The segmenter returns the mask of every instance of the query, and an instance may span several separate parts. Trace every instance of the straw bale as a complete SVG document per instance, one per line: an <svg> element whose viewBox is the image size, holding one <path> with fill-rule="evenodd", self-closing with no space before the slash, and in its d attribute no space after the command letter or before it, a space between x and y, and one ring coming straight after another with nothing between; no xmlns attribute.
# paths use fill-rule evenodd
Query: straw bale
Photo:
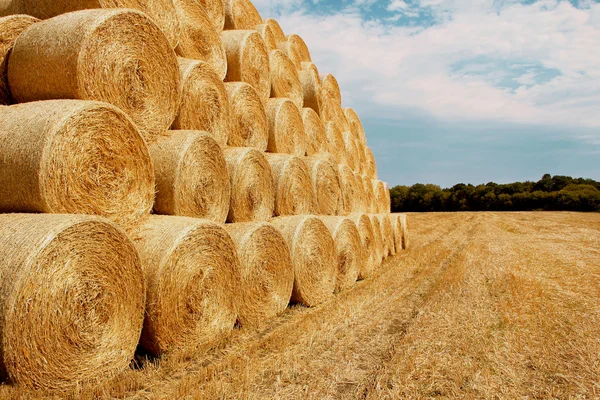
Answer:
<svg viewBox="0 0 600 400"><path fill-rule="evenodd" d="M371 179L365 176L361 176L361 179L366 200L365 205L367 213L373 214L378 212L378 208L375 197L373 184Z"/></svg>
<svg viewBox="0 0 600 400"><path fill-rule="evenodd" d="M396 253L402 252L403 248L403 233L402 222L400 214L389 214L390 221L392 225L394 236L394 246Z"/></svg>
<svg viewBox="0 0 600 400"><path fill-rule="evenodd" d="M339 84L336 78L330 74L321 77L322 87L323 89L328 95L331 98L341 105L342 101L341 93Z"/></svg>
<svg viewBox="0 0 600 400"><path fill-rule="evenodd" d="M291 48L294 54L298 55L298 59L301 63L305 62L309 62L308 63L312 62L311 56L308 47L304 41L299 35L295 34L291 34L286 37L286 40Z"/></svg>
<svg viewBox="0 0 600 400"><path fill-rule="evenodd" d="M341 106L325 89L321 89L320 96L320 109L321 111L320 116L325 122L329 121L334 122L340 131L344 132L346 131L350 131L350 126L346 118L343 110Z"/></svg>
<svg viewBox="0 0 600 400"><path fill-rule="evenodd" d="M277 43L274 35L269 25L263 23L255 26L254 28L261 36L269 53L274 50L278 49Z"/></svg>
<svg viewBox="0 0 600 400"><path fill-rule="evenodd" d="M18 36L24 31L39 20L33 17L26 15L13 15L1 18L0 19L0 105L6 105L11 104L12 101L8 84L7 68L8 64L8 58L11 51Z"/></svg>
<svg viewBox="0 0 600 400"><path fill-rule="evenodd" d="M266 153L265 156L271 167L276 189L275 206L274 216L312 214L315 210L315 199L310 175L307 166L301 158L295 156L283 154L274 154Z"/></svg>
<svg viewBox="0 0 600 400"><path fill-rule="evenodd" d="M362 179L360 180L348 166L343 164L338 164L338 170L342 189L343 199L343 216L353 212L363 212L365 209L365 193L362 187Z"/></svg>
<svg viewBox="0 0 600 400"><path fill-rule="evenodd" d="M30 388L45 390L66 390L86 381L104 380L127 368L135 351L143 324L146 285L137 251L123 231L103 218L78 215L23 214L2 214L0 219L0 313L2 320L0 332L0 378Z"/></svg>
<svg viewBox="0 0 600 400"><path fill-rule="evenodd" d="M276 43L279 43L287 41L286 37L280 25L275 19L269 18L264 20L264 23L268 25L270 28L274 36Z"/></svg>
<svg viewBox="0 0 600 400"><path fill-rule="evenodd" d="M154 213L159 214L185 216L208 219L218 223L225 223L228 214L230 202L230 185L227 167L221 147L217 143L208 133L200 131L170 131L170 136L161 137L154 143L149 145L149 149L155 169L156 179L156 199L154 205Z"/></svg>
<svg viewBox="0 0 600 400"><path fill-rule="evenodd" d="M224 4L223 0L195 0L203 7L210 20L213 24L216 31L220 32L224 29L225 19L225 11Z"/></svg>
<svg viewBox="0 0 600 400"><path fill-rule="evenodd" d="M235 245L223 227L210 221L186 217L164 216L150 216L132 234L134 243L139 252L148 286L146 310L140 345L154 355L195 348L213 342L233 329L238 315L238 299L241 285L240 266Z"/></svg>
<svg viewBox="0 0 600 400"><path fill-rule="evenodd" d="M316 213L323 215L337 215L343 210L343 200L340 180L336 162L332 163L327 157L317 155L315 156L305 157L304 160L308 168L312 183L315 201Z"/></svg>
<svg viewBox="0 0 600 400"><path fill-rule="evenodd" d="M284 311L289 303L294 283L294 274L290 251L285 240L279 231L267 222L256 222L254 223L246 223L226 224L225 228L235 243L240 261L241 273L241 287L239 295L239 310L238 321L242 327L259 325Z"/></svg>
<svg viewBox="0 0 600 400"><path fill-rule="evenodd" d="M256 91L263 102L270 98L271 87L270 66L269 53L265 44L259 33L254 30L235 30L233 31L222 31L221 36L227 55L227 61L228 65L227 69L226 82L245 82L253 86Z"/></svg>
<svg viewBox="0 0 600 400"><path fill-rule="evenodd" d="M263 23L262 18L256 8L250 0L223 0L225 13L225 20L224 29L229 30L253 29L255 26Z"/></svg>
<svg viewBox="0 0 600 400"><path fill-rule="evenodd" d="M386 211L386 202L387 204L385 186L383 182L378 180L372 180L374 196L375 198L375 203L377 207L377 213L381 214L384 213L389 213L390 211L388 208Z"/></svg>
<svg viewBox="0 0 600 400"><path fill-rule="evenodd" d="M302 64L301 57L298 53L298 48L293 47L292 43L286 40L277 42L278 49L284 53L290 60L294 66L300 72L303 68Z"/></svg>
<svg viewBox="0 0 600 400"><path fill-rule="evenodd" d="M372 274L374 269L377 255L375 239L373 231L373 227L370 219L367 214L357 213L353 213L348 216L356 225L360 236L363 261L359 270L358 279L366 279Z"/></svg>
<svg viewBox="0 0 600 400"><path fill-rule="evenodd" d="M271 98L288 98L294 102L299 108L303 107L304 102L303 87L297 70L285 53L279 50L272 50L270 54L271 90Z"/></svg>
<svg viewBox="0 0 600 400"><path fill-rule="evenodd" d="M157 134L161 134L170 127L176 115L180 99L180 80L177 59L165 37L151 19L140 12L128 9L80 10L34 24L16 40L9 62L8 79L14 101L19 102L54 99L76 99L105 101L118 107L131 117L147 140L153 139ZM39 1L35 4L55 3Z"/></svg>
<svg viewBox="0 0 600 400"><path fill-rule="evenodd" d="M254 149L248 148L232 148L224 149L225 159L227 163L230 181L231 193L231 202L227 222L265 221L271 218L274 213L276 190L271 167L264 154Z"/></svg>
<svg viewBox="0 0 600 400"><path fill-rule="evenodd" d="M327 141L327 147L328 151L336 160L338 164L348 164L348 156L344 140L341 132L338 128L335 123L331 122L325 122L325 130Z"/></svg>
<svg viewBox="0 0 600 400"><path fill-rule="evenodd" d="M393 223L395 233L396 245L396 251L406 250L409 244L409 240L407 220L407 214L391 214L390 217L395 219L396 222L392 221Z"/></svg>
<svg viewBox="0 0 600 400"><path fill-rule="evenodd" d="M220 146L225 146L228 141L231 124L231 114L229 100L225 86L223 82L209 65L203 61L178 58L181 81L181 102L178 113L172 125L173 130L199 130L209 132Z"/></svg>
<svg viewBox="0 0 600 400"><path fill-rule="evenodd" d="M345 108L344 112L346 119L350 126L350 130L355 138L361 142L363 147L366 147L366 137L364 129L359 117L356 113L352 108Z"/></svg>
<svg viewBox="0 0 600 400"><path fill-rule="evenodd" d="M365 170L365 175L370 178L373 179L377 179L377 170L375 158L373 154L371 149L369 147L365 147L365 155L366 159Z"/></svg>
<svg viewBox="0 0 600 400"><path fill-rule="evenodd" d="M227 59L225 49L221 41L219 33L215 28L212 22L205 11L202 5L195 0L173 0L181 26L181 37L178 45L175 49L178 56L204 61L211 65L215 72L222 81L225 77L227 72Z"/></svg>
<svg viewBox="0 0 600 400"><path fill-rule="evenodd" d="M299 69L299 75L303 90L303 96L304 100L303 107L312 108L321 117L320 100L320 95L321 85L318 70L313 63L303 63L300 71Z"/></svg>
<svg viewBox="0 0 600 400"><path fill-rule="evenodd" d="M266 151L268 146L269 134L269 129L268 120L264 106L259 96L252 86L246 83L238 82L225 83L230 106L231 124L228 140L228 145L238 147L252 147L262 151Z"/></svg>
<svg viewBox="0 0 600 400"><path fill-rule="evenodd" d="M389 186L387 182L384 182L385 196L384 209L384 213L388 214L391 213L391 194Z"/></svg>
<svg viewBox="0 0 600 400"><path fill-rule="evenodd" d="M106 103L71 100L55 100L0 107L0 212L28 212L94 214L105 216L119 223L126 224L150 212L154 198L154 171L147 147L134 124L122 111Z"/></svg>
<svg viewBox="0 0 600 400"><path fill-rule="evenodd" d="M337 256L337 267L336 292L341 292L350 288L356 283L363 260L361 238L357 227L353 220L346 217L336 216L322 216L320 218L326 225L333 237Z"/></svg>
<svg viewBox="0 0 600 400"><path fill-rule="evenodd" d="M295 155L302 158L306 153L307 141L302 117L298 108L291 100L283 98L274 98L267 101L266 108L266 112L269 123L269 137L267 151L275 153L283 153Z"/></svg>
<svg viewBox="0 0 600 400"><path fill-rule="evenodd" d="M377 217L379 218L380 226L382 232L382 236L384 252L384 257L392 256L396 254L394 242L394 233L393 226L390 219L389 214L378 214Z"/></svg>
<svg viewBox="0 0 600 400"><path fill-rule="evenodd" d="M307 150L306 152L308 156L311 156L329 151L327 138L324 124L315 111L311 108L302 108L301 112L303 120L307 143Z"/></svg>
<svg viewBox="0 0 600 400"><path fill-rule="evenodd" d="M344 142L346 150L346 160L347 164L355 173L359 173L359 161L360 159L356 145L351 133L346 131L347 132L342 132L342 135Z"/></svg>
<svg viewBox="0 0 600 400"><path fill-rule="evenodd" d="M281 217L275 218L270 221L283 235L290 249L294 274L294 283L291 300L293 302L300 303L310 307L315 306L327 300L333 295L335 287L337 274L337 267L335 247L332 236L325 224L318 217L302 215L301 216Z"/></svg>
<svg viewBox="0 0 600 400"><path fill-rule="evenodd" d="M357 150L357 154L358 172L362 175L364 175L366 170L365 168L367 160L366 158L365 149L363 145L359 140L355 139L354 138L354 143Z"/></svg>
<svg viewBox="0 0 600 400"><path fill-rule="evenodd" d="M385 258L384 253L384 243L382 235L382 229L380 221L377 215L371 214L370 213L369 217L371 221L373 231L374 241L374 259L373 257L375 270L380 267L383 259Z"/></svg>

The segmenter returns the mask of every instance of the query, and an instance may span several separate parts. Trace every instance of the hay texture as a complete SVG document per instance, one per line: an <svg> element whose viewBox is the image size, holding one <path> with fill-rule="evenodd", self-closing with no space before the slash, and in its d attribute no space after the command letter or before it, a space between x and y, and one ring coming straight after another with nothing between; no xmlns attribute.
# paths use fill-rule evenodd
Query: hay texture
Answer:
<svg viewBox="0 0 600 400"><path fill-rule="evenodd" d="M274 215L276 191L271 167L264 154L254 149L248 148L232 148L224 149L225 158L228 168L231 191L231 199L227 222L237 222L264 221L269 219Z"/></svg>
<svg viewBox="0 0 600 400"><path fill-rule="evenodd" d="M39 20L27 15L12 15L6 17L0 18L0 105L6 105L11 104L12 101L8 84L7 68L8 66L8 58L11 51L18 36L24 31Z"/></svg>
<svg viewBox="0 0 600 400"><path fill-rule="evenodd" d="M359 140L355 139L353 141L357 151L358 172L362 175L364 175L366 170L365 167L367 161L365 152L365 148Z"/></svg>
<svg viewBox="0 0 600 400"><path fill-rule="evenodd" d="M284 154L271 154L267 153L265 156L272 169L272 173L275 184L276 195L274 216L298 215L314 213L315 205L315 199L311 179L306 165L301 158Z"/></svg>
<svg viewBox="0 0 600 400"><path fill-rule="evenodd" d="M331 74L327 74L321 78L322 85L322 89L326 92L329 97L341 105L342 103L342 99L340 87L338 82L336 78Z"/></svg>
<svg viewBox="0 0 600 400"><path fill-rule="evenodd" d="M359 140L364 148L366 145L366 137L364 129L359 117L356 113L352 108L344 108L344 114L349 125L350 130L352 133L355 139Z"/></svg>
<svg viewBox="0 0 600 400"><path fill-rule="evenodd" d="M301 112L306 136L307 144L306 152L308 156L312 156L329 151L325 127L318 115L312 108L302 108Z"/></svg>
<svg viewBox="0 0 600 400"><path fill-rule="evenodd" d="M337 265L336 292L341 292L350 288L356 283L363 260L361 238L356 225L351 219L339 216L319 217L326 225L333 237L337 256Z"/></svg>
<svg viewBox="0 0 600 400"><path fill-rule="evenodd" d="M246 82L254 87L263 102L270 98L271 86L269 53L264 42L259 33L254 30L236 30L234 31L225 31L221 33L221 38L227 54L227 60L228 66L225 81L230 82Z"/></svg>
<svg viewBox="0 0 600 400"><path fill-rule="evenodd" d="M304 41L299 35L295 34L291 34L286 37L286 40L292 50L293 54L297 55L298 61L302 63L305 62L309 63L312 62L311 56L308 47Z"/></svg>
<svg viewBox="0 0 600 400"><path fill-rule="evenodd" d="M379 214L377 216L379 220L382 234L383 247L384 251L384 257L392 256L396 254L394 242L394 231L389 214Z"/></svg>
<svg viewBox="0 0 600 400"><path fill-rule="evenodd" d="M375 247L375 240L372 223L368 215L360 213L353 213L348 216L356 225L360 236L362 256L362 262L359 270L358 279L366 279L372 274L375 267L376 250Z"/></svg>
<svg viewBox="0 0 600 400"><path fill-rule="evenodd" d="M402 250L406 250L409 245L409 236L408 229L407 214L391 214L390 218L394 219L392 221L394 229L395 236L396 250L398 252Z"/></svg>
<svg viewBox="0 0 600 400"><path fill-rule="evenodd" d="M209 18L202 5L195 0L173 0L176 7L178 17L181 27L181 36L178 45L175 50L178 56L205 61L212 67L221 80L225 78L227 71L227 59L225 49L221 41L219 33L214 27L213 23Z"/></svg>
<svg viewBox="0 0 600 400"><path fill-rule="evenodd" d="M298 108L302 108L304 103L303 89L298 72L289 58L285 53L279 50L272 50L269 56L270 61L271 83L271 98L287 98L291 100L296 104Z"/></svg>
<svg viewBox="0 0 600 400"><path fill-rule="evenodd" d="M287 40L285 35L280 25L275 19L270 18L265 20L264 19L264 23L269 26L274 36L276 43L280 43L288 41Z"/></svg>
<svg viewBox="0 0 600 400"><path fill-rule="evenodd" d="M369 147L365 147L365 152L366 162L364 171L365 175L371 179L377 179L377 169L375 159L371 149Z"/></svg>
<svg viewBox="0 0 600 400"><path fill-rule="evenodd" d="M325 89L321 89L320 96L320 108L321 112L320 115L322 119L326 122L330 121L334 123L342 132L350 131L350 126L346 118L343 110L339 102L332 97Z"/></svg>
<svg viewBox="0 0 600 400"><path fill-rule="evenodd" d="M159 214L185 216L208 219L220 223L225 223L229 211L230 199L230 185L228 171L223 152L221 148L209 134L199 131L170 131L170 136L162 136L155 142L149 145L149 149L155 169L156 181L156 198L154 206L154 213Z"/></svg>
<svg viewBox="0 0 600 400"><path fill-rule="evenodd" d="M0 107L0 212L29 212L91 214L106 216L119 223L126 224L150 212L154 198L154 171L147 147L134 124L122 111L106 103L71 100L55 100Z"/></svg>
<svg viewBox="0 0 600 400"><path fill-rule="evenodd" d="M337 264L335 246L332 236L327 227L317 216L298 216L272 218L271 223L281 232L287 243L291 253L292 263L294 270L294 282L291 301L309 306L315 306L325 301L333 295L336 283L337 271Z"/></svg>
<svg viewBox="0 0 600 400"><path fill-rule="evenodd" d="M365 212L368 213L373 214L378 212L378 208L375 197L373 184L371 179L365 176L360 177L365 195Z"/></svg>
<svg viewBox="0 0 600 400"><path fill-rule="evenodd" d="M228 140L228 145L238 147L252 147L262 151L266 151L268 146L269 136L269 129L268 120L264 106L259 96L252 86L246 83L239 82L225 83L225 85L230 105L231 125Z"/></svg>
<svg viewBox="0 0 600 400"><path fill-rule="evenodd" d="M46 19L75 11L91 9L108 9L115 8L139 10L152 19L168 42L171 47L175 48L180 40L180 26L177 13L174 4L172 0L149 0L145 1L137 0L54 0L50 1L30 0L13 0L20 13L27 14L42 19Z"/></svg>
<svg viewBox="0 0 600 400"><path fill-rule="evenodd" d="M267 116L269 123L269 135L267 151L274 153L282 153L295 155L299 157L305 156L306 152L307 143L302 116L297 106L291 100L282 98L274 98L268 100L265 107Z"/></svg>
<svg viewBox="0 0 600 400"><path fill-rule="evenodd" d="M122 230L106 220L97 217L69 215L0 214L0 314L3 322L0 331L0 376L10 382L32 388L46 390L66 390L86 381L102 380L127 368L134 354L142 327L146 286L139 258L135 248Z"/></svg>
<svg viewBox="0 0 600 400"><path fill-rule="evenodd" d="M263 23L262 18L256 8L250 0L223 0L225 15L225 20L224 29L229 30L233 30L254 29L255 26Z"/></svg>
<svg viewBox="0 0 600 400"><path fill-rule="evenodd" d="M338 215L343 209L343 198L340 179L336 163L332 163L327 157L317 156L304 157L305 165L306 163L311 179L315 201L316 213L323 215Z"/></svg>
<svg viewBox="0 0 600 400"><path fill-rule="evenodd" d="M221 147L227 145L231 124L231 114L229 100L224 83L213 70L210 65L202 61L178 58L181 81L181 103L176 117L171 129L180 130L199 130L209 132Z"/></svg>
<svg viewBox="0 0 600 400"><path fill-rule="evenodd" d="M365 204L366 200L364 196L364 191L361 182L357 178L353 171L347 165L339 164L338 169L342 189L343 199L343 216L353 212L363 212L365 208Z"/></svg>
<svg viewBox="0 0 600 400"><path fill-rule="evenodd" d="M205 11L217 32L221 32L223 30L225 22L225 13L224 2L219 0L194 0L197 2L203 7Z"/></svg>
<svg viewBox="0 0 600 400"><path fill-rule="evenodd" d="M262 23L264 24L256 25L254 29L259 33L263 40L268 51L270 52L278 48L276 40L274 35L271 29L268 24Z"/></svg>
<svg viewBox="0 0 600 400"><path fill-rule="evenodd" d="M176 115L180 98L180 81L178 64L175 54L159 28L145 15L138 11L122 9L79 11L59 16L33 25L16 40L9 62L8 77L13 99L18 102L53 99L76 99L105 101L125 111L134 121L146 139L150 140L170 127ZM36 2L36 4L54 4L54 2Z"/></svg>
<svg viewBox="0 0 600 400"><path fill-rule="evenodd" d="M304 97L303 107L312 108L321 117L320 98L321 84L317 67L312 63L303 63L299 75L303 90L303 99Z"/></svg>
<svg viewBox="0 0 600 400"><path fill-rule="evenodd" d="M386 182L384 182L385 196L385 201L384 205L385 209L384 208L384 213L388 214L391 213L391 194L388 183Z"/></svg>
<svg viewBox="0 0 600 400"><path fill-rule="evenodd" d="M356 143L352 137L351 132L343 132L342 135L346 150L346 159L347 165L354 171L352 172L358 173L360 169L360 165L359 164L360 160L358 148L356 147Z"/></svg>
<svg viewBox="0 0 600 400"><path fill-rule="evenodd" d="M209 221L184 217L162 216L152 216L139 226L132 238L139 253L148 285L146 313L140 344L152 354L157 355L183 349L192 349L215 340L233 329L237 317L238 307L238 297L241 285L240 266L235 245L227 233L221 226Z"/></svg>
<svg viewBox="0 0 600 400"><path fill-rule="evenodd" d="M249 223L226 224L225 228L235 243L240 261L241 280L242 284L238 295L239 303L238 321L243 327L260 325L284 311L290 301L294 279L294 273L289 249L282 235L275 227L265 222Z"/></svg>
<svg viewBox="0 0 600 400"><path fill-rule="evenodd" d="M387 205L385 185L382 181L376 180L372 180L373 189L375 202L377 209L377 213L389 213L390 211L388 208L386 211L386 203Z"/></svg>
<svg viewBox="0 0 600 400"><path fill-rule="evenodd" d="M325 122L325 130L327 141L327 152L331 154L334 157L338 164L347 164L347 160L348 156L344 140L341 132L338 128L335 123L331 122Z"/></svg>
<svg viewBox="0 0 600 400"><path fill-rule="evenodd" d="M384 259L384 243L382 233L382 229L380 221L377 215L371 214L369 216L372 226L373 233L374 239L373 253L374 267L376 269L380 267L383 259Z"/></svg>

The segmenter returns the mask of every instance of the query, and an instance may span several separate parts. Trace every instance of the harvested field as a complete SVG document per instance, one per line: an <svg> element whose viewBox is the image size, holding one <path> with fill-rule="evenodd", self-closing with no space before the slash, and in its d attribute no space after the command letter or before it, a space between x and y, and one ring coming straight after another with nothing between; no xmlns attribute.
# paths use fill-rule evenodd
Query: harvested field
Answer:
<svg viewBox="0 0 600 400"><path fill-rule="evenodd" d="M201 354L167 357L158 364L147 362L142 369L129 371L100 388L86 389L78 394L85 398L93 395L138 398L286 398L308 399L491 398L597 398L600 394L600 305L600 215L571 213L451 213L445 214L411 214L411 248L388 260L367 279L359 282L351 289L314 308L293 307L261 329L238 330L219 348ZM15 388L1 387L0 396L27 395Z"/></svg>

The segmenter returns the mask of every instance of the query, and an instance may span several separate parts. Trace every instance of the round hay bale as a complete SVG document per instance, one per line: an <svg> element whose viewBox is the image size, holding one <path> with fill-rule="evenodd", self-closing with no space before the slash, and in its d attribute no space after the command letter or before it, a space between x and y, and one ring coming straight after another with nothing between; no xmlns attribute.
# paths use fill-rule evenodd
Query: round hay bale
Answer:
<svg viewBox="0 0 600 400"><path fill-rule="evenodd" d="M368 278L373 272L377 255L375 247L375 240L372 223L368 215L360 213L354 213L347 216L353 221L357 227L360 237L363 261L359 270L358 279L362 280Z"/></svg>
<svg viewBox="0 0 600 400"><path fill-rule="evenodd" d="M146 284L136 249L121 229L101 218L80 215L16 214L0 214L0 314L2 318L0 364L0 377L26 387L44 390L64 390L78 386L81 382L105 379L127 368L135 352L143 322Z"/></svg>
<svg viewBox="0 0 600 400"><path fill-rule="evenodd" d="M290 60L296 69L300 72L303 68L301 58L297 51L297 49L293 47L291 43L287 39L277 43L278 49L284 53Z"/></svg>
<svg viewBox="0 0 600 400"><path fill-rule="evenodd" d="M155 169L156 179L156 199L154 205L154 213L159 214L185 216L208 219L218 223L225 223L228 214L230 202L230 185L228 171L223 152L218 144L208 133L199 131L170 131L170 136L161 137L154 143L149 145L149 149Z"/></svg>
<svg viewBox="0 0 600 400"><path fill-rule="evenodd" d="M377 213L378 209L375 197L373 184L371 179L365 176L361 176L362 186L363 184L363 189L365 193L365 204L366 212L372 214Z"/></svg>
<svg viewBox="0 0 600 400"><path fill-rule="evenodd" d="M284 42L287 40L285 35L280 25L275 19L269 18L265 20L264 19L264 23L268 25L270 28L274 36L276 42L279 43Z"/></svg>
<svg viewBox="0 0 600 400"><path fill-rule="evenodd" d="M366 176L370 178L371 179L377 179L377 171L376 162L373 154L371 149L369 147L365 147L365 153L366 161L365 168Z"/></svg>
<svg viewBox="0 0 600 400"><path fill-rule="evenodd" d="M210 65L202 61L178 58L181 81L181 102L178 113L172 125L172 129L179 130L197 130L209 132L220 146L224 146L228 143L231 121L230 103L224 83L219 78Z"/></svg>
<svg viewBox="0 0 600 400"><path fill-rule="evenodd" d="M303 96L304 100L303 107L312 108L321 117L320 98L321 83L320 80L318 70L313 63L303 63L302 68L299 72L300 79L303 89Z"/></svg>
<svg viewBox="0 0 600 400"><path fill-rule="evenodd" d="M267 101L266 108L266 112L269 123L269 137L267 151L275 153L283 153L295 155L302 158L306 153L307 144L302 117L298 108L291 100L282 98L274 98Z"/></svg>
<svg viewBox="0 0 600 400"><path fill-rule="evenodd" d="M358 150L355 142L350 132L343 132L342 135L344 142L346 150L346 158L347 164L355 173L359 173L359 159Z"/></svg>
<svg viewBox="0 0 600 400"><path fill-rule="evenodd" d="M302 84L300 80L298 72L291 61L284 52L278 50L270 51L271 92L271 97L276 98L288 98L294 102L298 108L302 108L304 103L303 90Z"/></svg>
<svg viewBox="0 0 600 400"><path fill-rule="evenodd" d="M301 158L284 154L274 154L266 153L265 156L271 167L276 189L275 206L274 216L295 215L310 214L314 213L315 205L315 200L310 175L307 167Z"/></svg>
<svg viewBox="0 0 600 400"><path fill-rule="evenodd" d="M357 152L358 172L362 175L366 174L365 173L366 156L364 147L360 141L356 139L353 140L353 141L357 150Z"/></svg>
<svg viewBox="0 0 600 400"><path fill-rule="evenodd" d="M336 125L332 122L325 122L325 130L327 141L327 147L328 151L336 160L338 164L348 164L348 156L344 140L342 134Z"/></svg>
<svg viewBox="0 0 600 400"><path fill-rule="evenodd" d="M339 129L343 132L350 131L350 126L344 114L344 112L339 102L332 97L326 90L322 89L320 95L320 108L321 112L320 116L325 122L329 121L334 122Z"/></svg>
<svg viewBox="0 0 600 400"><path fill-rule="evenodd" d="M355 203L355 208L351 211L353 212L366 213L368 210L368 202L367 193L365 190L363 183L362 177L359 173L354 173L354 183L358 194L357 199Z"/></svg>
<svg viewBox="0 0 600 400"><path fill-rule="evenodd" d="M401 223L402 233L402 249L405 250L409 247L409 239L408 222L407 215L405 214L400 214L399 217Z"/></svg>
<svg viewBox="0 0 600 400"><path fill-rule="evenodd" d="M344 114L348 123L353 136L361 142L363 147L367 146L366 145L366 137L364 129L359 117L356 113L352 108L344 108Z"/></svg>
<svg viewBox="0 0 600 400"><path fill-rule="evenodd" d="M297 54L298 58L298 61L303 62L312 62L311 56L308 47L304 41L299 35L295 34L291 34L286 37L286 39L292 49L294 54Z"/></svg>
<svg viewBox="0 0 600 400"><path fill-rule="evenodd" d="M105 101L118 107L131 117L147 140L150 140L170 127L176 115L180 99L180 78L176 56L162 33L150 18L138 11L123 9L79 11L59 16L33 25L17 38L9 62L8 77L13 99L18 102L53 99L76 99ZM41 4L54 4L54 2L35 2Z"/></svg>
<svg viewBox="0 0 600 400"><path fill-rule="evenodd" d="M263 104L259 96L252 86L246 83L238 82L225 83L225 87L227 92L230 105L231 125L228 140L228 145L238 147L252 147L262 151L266 151L269 139L268 120Z"/></svg>
<svg viewBox="0 0 600 400"><path fill-rule="evenodd" d="M385 206L387 201L386 198L386 193L385 186L383 182L378 180L372 180L375 203L379 214L384 213L389 213L389 210L386 210Z"/></svg>
<svg viewBox="0 0 600 400"><path fill-rule="evenodd" d="M311 156L329 151L327 138L324 124L315 111L311 108L302 108L301 112L303 120L307 143L307 148L306 152L308 156Z"/></svg>
<svg viewBox="0 0 600 400"><path fill-rule="evenodd" d="M246 148L226 148L224 152L229 174L231 191L231 202L227 222L265 221L271 218L274 214L276 191L271 167L264 154L254 149Z"/></svg>
<svg viewBox="0 0 600 400"><path fill-rule="evenodd" d="M269 54L264 42L259 33L253 30L236 30L234 31L222 31L221 36L227 55L227 74L225 78L225 82L245 82L251 85L256 91L263 102L270 98L271 84L269 60Z"/></svg>
<svg viewBox="0 0 600 400"><path fill-rule="evenodd" d="M323 215L338 215L343 208L343 200L340 180L337 165L325 157L319 156L312 156L303 158L308 168L311 179L315 201L316 213Z"/></svg>
<svg viewBox="0 0 600 400"><path fill-rule="evenodd" d="M223 80L227 73L227 59L225 49L221 41L219 33L214 27L213 23L209 18L202 5L195 0L173 0L181 26L181 35L178 46L175 49L178 56L205 61L212 67L220 79Z"/></svg>
<svg viewBox="0 0 600 400"><path fill-rule="evenodd" d="M389 217L393 228L394 236L394 245L396 253L398 253L405 249L404 246L403 233L404 235L405 230L403 229L402 214L390 214Z"/></svg>
<svg viewBox="0 0 600 400"><path fill-rule="evenodd" d="M350 288L356 283L363 260L361 239L356 224L349 218L337 216L324 216L320 218L326 225L333 237L337 256L337 267L336 292L341 292Z"/></svg>
<svg viewBox="0 0 600 400"><path fill-rule="evenodd" d="M323 89L328 95L331 98L341 105L342 103L342 99L340 87L338 82L336 78L331 74L327 74L321 78L322 86Z"/></svg>
<svg viewBox="0 0 600 400"><path fill-rule="evenodd" d="M151 216L138 227L133 235L133 239L140 256L148 285L146 312L140 345L154 355L195 348L214 341L234 328L238 311L238 297L241 285L240 266L235 245L226 231L219 225L206 220L185 217L163 216Z"/></svg>
<svg viewBox="0 0 600 400"><path fill-rule="evenodd" d="M235 243L240 261L241 271L241 287L239 295L239 305L238 322L243 326L256 326L277 315L285 310L290 301L294 280L294 272L291 259L290 251L282 235L275 227L265 222L249 223L226 224L225 228Z"/></svg>
<svg viewBox="0 0 600 400"><path fill-rule="evenodd" d="M270 52L274 50L278 49L277 43L274 35L269 25L262 23L264 24L256 25L254 29L259 33L263 40L268 51Z"/></svg>
<svg viewBox="0 0 600 400"><path fill-rule="evenodd" d="M179 42L180 38L180 26L176 10L173 1L169 0L150 0L146 1L134 0L71 0L51 1L29 0L14 0L18 7L21 13L26 14L42 19L46 19L75 11L93 9L109 9L113 8L128 9L135 9L150 17L159 28L163 35L167 40L171 48L175 48ZM127 41L127 37L131 32L127 33L123 32L119 37L119 41L123 40ZM127 54L120 54L116 53L121 57L125 58ZM116 34L111 31L106 37ZM110 48L114 51L116 48ZM115 25L119 26L119 22Z"/></svg>
<svg viewBox="0 0 600 400"><path fill-rule="evenodd" d="M24 31L39 20L33 17L26 15L12 15L6 17L0 18L0 105L7 105L12 103L12 100L8 83L7 68L8 64L8 57L18 36Z"/></svg>
<svg viewBox="0 0 600 400"><path fill-rule="evenodd" d="M291 301L303 304L308 307L315 306L325 301L333 295L335 287L337 274L337 267L335 247L332 236L327 227L318 217L302 215L301 216L281 217L272 219L271 223L281 232L290 250L294 272L294 282Z"/></svg>
<svg viewBox="0 0 600 400"><path fill-rule="evenodd" d="M136 220L150 212L154 198L154 173L151 159L146 145L132 121L120 110L108 104L90 101L56 100L0 107L0 212L38 212L68 214L93 214L105 216L123 225Z"/></svg>
<svg viewBox="0 0 600 400"><path fill-rule="evenodd" d="M342 189L343 199L343 215L347 215L353 212L361 212L365 209L363 205L365 201L364 196L364 192L360 186L356 176L348 166L343 164L338 164L338 170Z"/></svg>
<svg viewBox="0 0 600 400"><path fill-rule="evenodd" d="M229 30L234 30L253 29L255 26L263 23L262 18L256 8L250 0L223 0L225 13L225 20L224 29Z"/></svg>
<svg viewBox="0 0 600 400"><path fill-rule="evenodd" d="M394 236L394 232L392 224L388 214L379 214L378 217L380 222L380 226L382 231L382 236L384 252L384 257L392 256L395 255Z"/></svg>
<svg viewBox="0 0 600 400"><path fill-rule="evenodd" d="M224 5L223 1L217 0L195 0L203 7L214 27L217 32L221 32L224 28L225 20L225 12Z"/></svg>
<svg viewBox="0 0 600 400"><path fill-rule="evenodd" d="M384 204L385 208L384 213L388 214L391 213L391 194L388 183L386 182L384 182L385 194L385 202Z"/></svg>
<svg viewBox="0 0 600 400"><path fill-rule="evenodd" d="M383 259L384 259L384 243L382 235L382 229L381 224L379 218L375 215L371 214L369 216L372 226L373 233L374 237L374 253L374 268L376 269L380 267Z"/></svg>

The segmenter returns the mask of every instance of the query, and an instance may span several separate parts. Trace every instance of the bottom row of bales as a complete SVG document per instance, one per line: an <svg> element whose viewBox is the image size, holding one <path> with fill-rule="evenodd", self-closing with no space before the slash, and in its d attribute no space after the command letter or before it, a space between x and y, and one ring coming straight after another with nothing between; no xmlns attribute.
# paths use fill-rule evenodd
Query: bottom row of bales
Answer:
<svg viewBox="0 0 600 400"><path fill-rule="evenodd" d="M0 218L0 313L0 372L4 380L33 388L63 390L85 381L115 374L129 365L138 344L153 355L195 348L214 341L233 329L236 323L243 327L257 325L282 312L290 302L313 306L323 302L335 293L350 288L357 280L367 278L387 255L402 249L407 242L405 216L399 214L379 215L353 214L348 217L295 216L274 218L269 222L254 222L223 225L206 220L184 217L152 216L126 233L116 225L100 217L77 215L38 214L2 214ZM378 222L393 229L383 235Z"/></svg>

